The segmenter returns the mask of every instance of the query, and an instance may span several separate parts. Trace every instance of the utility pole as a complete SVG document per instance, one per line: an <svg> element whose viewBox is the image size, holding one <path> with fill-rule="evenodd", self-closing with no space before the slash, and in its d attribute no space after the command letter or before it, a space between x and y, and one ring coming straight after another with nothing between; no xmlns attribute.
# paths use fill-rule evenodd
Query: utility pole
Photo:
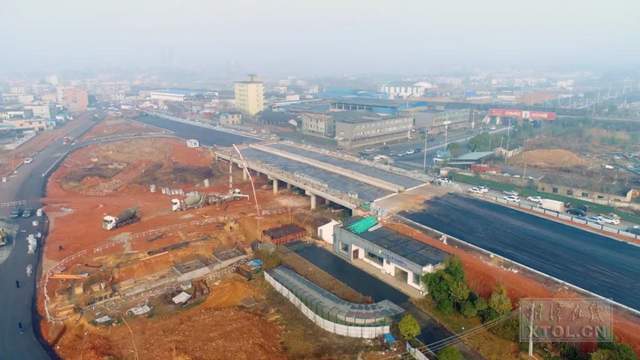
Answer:
<svg viewBox="0 0 640 360"><path fill-rule="evenodd" d="M533 358L533 330L534 310L535 304L536 303L532 302L531 307L530 321L529 328L529 345L528 354L530 358Z"/></svg>
<svg viewBox="0 0 640 360"><path fill-rule="evenodd" d="M425 127L424 136L424 140L423 159L423 173L426 173L427 155L427 140L428 132L426 128Z"/></svg>

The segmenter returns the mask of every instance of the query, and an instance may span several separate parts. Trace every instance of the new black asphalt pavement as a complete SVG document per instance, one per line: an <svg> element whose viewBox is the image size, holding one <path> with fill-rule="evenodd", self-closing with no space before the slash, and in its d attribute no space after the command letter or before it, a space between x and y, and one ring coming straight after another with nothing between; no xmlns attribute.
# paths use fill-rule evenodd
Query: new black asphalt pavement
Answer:
<svg viewBox="0 0 640 360"><path fill-rule="evenodd" d="M426 208L423 212L404 214L409 219L440 231L576 286L640 311L640 247L577 228L529 214L496 204L460 195L447 195L426 201Z"/></svg>

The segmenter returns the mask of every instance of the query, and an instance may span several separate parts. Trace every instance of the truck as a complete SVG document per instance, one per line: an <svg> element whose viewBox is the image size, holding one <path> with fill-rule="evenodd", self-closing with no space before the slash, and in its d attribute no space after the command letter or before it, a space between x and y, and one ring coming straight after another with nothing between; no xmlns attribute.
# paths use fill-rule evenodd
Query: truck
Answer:
<svg viewBox="0 0 640 360"><path fill-rule="evenodd" d="M211 205L220 204L225 202L238 200L250 197L244 193L243 195L239 189L235 189L226 194L205 194L198 192L191 192L182 200L177 198L171 199L171 207L172 211L182 211L199 208Z"/></svg>
<svg viewBox="0 0 640 360"><path fill-rule="evenodd" d="M565 212L565 206L564 202L550 199L544 199L544 198L540 200L540 205L543 209L555 211L561 213Z"/></svg>
<svg viewBox="0 0 640 360"><path fill-rule="evenodd" d="M138 212L136 208L128 208L122 212L117 216L107 215L103 217L102 225L103 229L107 230L111 230L139 221Z"/></svg>

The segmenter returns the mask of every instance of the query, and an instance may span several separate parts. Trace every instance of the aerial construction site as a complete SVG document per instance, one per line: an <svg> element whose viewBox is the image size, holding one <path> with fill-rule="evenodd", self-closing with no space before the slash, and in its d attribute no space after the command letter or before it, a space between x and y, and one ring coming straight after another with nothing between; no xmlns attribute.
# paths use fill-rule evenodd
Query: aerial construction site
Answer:
<svg viewBox="0 0 640 360"><path fill-rule="evenodd" d="M422 344L435 343L463 330L432 320L439 315L424 290L424 276L444 268L451 256L461 260L469 289L478 297L489 298L498 284L504 285L512 302L527 297L577 298L581 290L552 281L505 258L492 256L430 227L417 225L425 209L437 220L439 203L464 191L457 186L442 186L423 174L357 159L353 156L289 142L249 140L243 144L221 147L200 146L200 142L132 119L112 116L98 123L78 141L83 144L69 154L48 179L43 209L47 216L48 234L43 246L41 275L38 285L37 309L42 316L40 324L43 336L61 358L122 358L219 359L228 358L263 359L324 357L349 358L358 353L368 360L404 355L404 350L385 340L401 317L412 313L419 321ZM504 358L518 353L518 346L486 330L474 330L474 338L445 342L469 358ZM614 320L618 337L632 344L640 344L634 314L616 310ZM482 325L474 318L462 322L468 328ZM423 353L434 355L445 343Z"/></svg>

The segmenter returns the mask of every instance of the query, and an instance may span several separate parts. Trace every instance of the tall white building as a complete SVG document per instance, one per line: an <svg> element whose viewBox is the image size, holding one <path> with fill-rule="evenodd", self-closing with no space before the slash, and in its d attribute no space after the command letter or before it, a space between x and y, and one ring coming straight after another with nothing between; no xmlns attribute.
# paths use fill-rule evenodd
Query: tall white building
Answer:
<svg viewBox="0 0 640 360"><path fill-rule="evenodd" d="M252 74L247 81L237 81L234 86L235 104L238 109L247 114L253 116L264 110L264 85L262 81L257 80L257 76Z"/></svg>

